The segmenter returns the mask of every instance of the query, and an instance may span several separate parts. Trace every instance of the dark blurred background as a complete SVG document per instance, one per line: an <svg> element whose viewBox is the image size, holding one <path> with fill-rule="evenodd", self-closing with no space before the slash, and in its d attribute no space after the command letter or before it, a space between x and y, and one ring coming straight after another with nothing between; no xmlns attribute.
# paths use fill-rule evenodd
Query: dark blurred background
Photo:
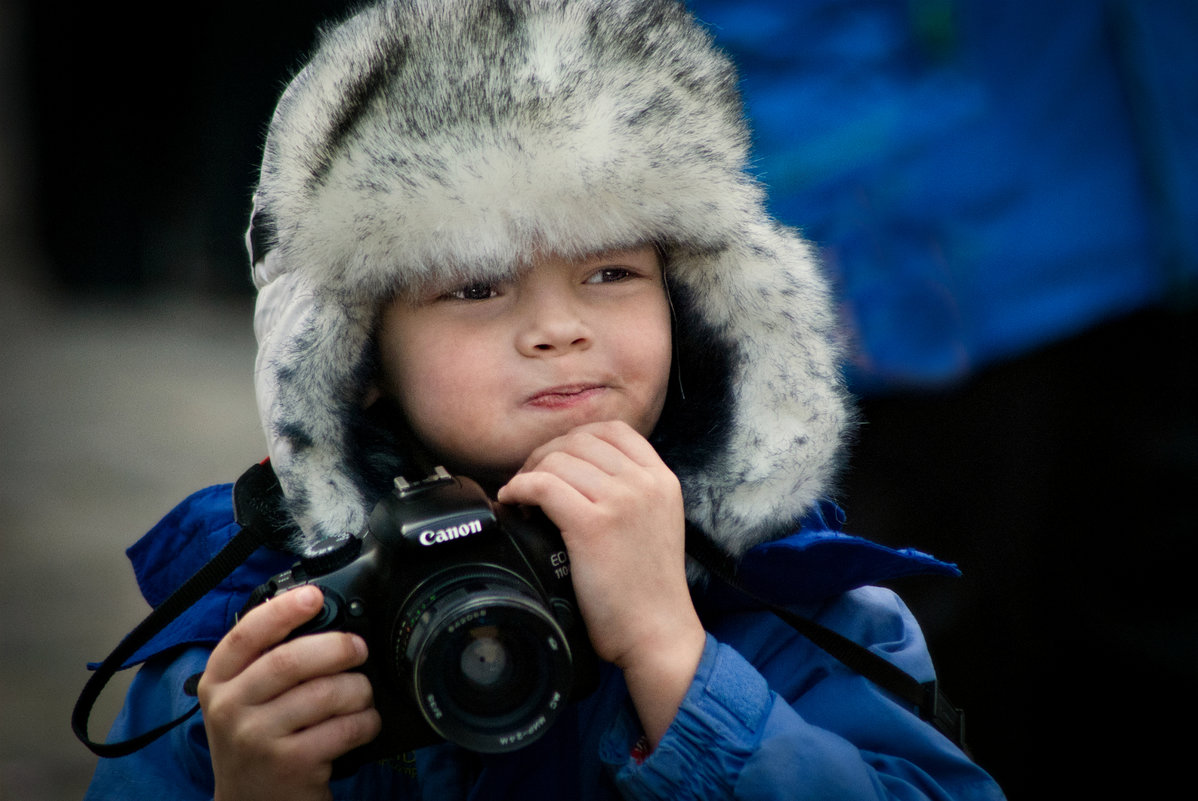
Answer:
<svg viewBox="0 0 1198 801"><path fill-rule="evenodd" d="M1198 4L1187 0L1064 0L1054 3L975 0L692 0L691 5L739 63L757 147L752 168L770 187L773 213L817 242L838 287L852 351L849 378L864 416L840 496L852 533L927 550L961 565L964 578L896 585L923 622L947 692L967 711L972 750L1015 800L1173 790L1195 740L1187 731L1198 701L1198 604L1192 598L1198 482L1198 377L1195 365L1198 246ZM4 1L0 6L0 276L5 386L0 421L0 799L78 798L94 760L71 739L66 716L83 679L82 660L100 658L143 613L120 551L187 491L235 476L260 450L249 378L253 354L250 290L242 240L261 136L278 92L312 41L316 21L343 13L343 2L215 3L177 9Z"/></svg>

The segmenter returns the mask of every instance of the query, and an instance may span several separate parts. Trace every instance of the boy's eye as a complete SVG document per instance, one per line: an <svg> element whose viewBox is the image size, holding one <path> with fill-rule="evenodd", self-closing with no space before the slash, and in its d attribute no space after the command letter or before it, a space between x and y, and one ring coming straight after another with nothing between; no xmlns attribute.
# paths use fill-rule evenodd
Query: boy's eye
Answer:
<svg viewBox="0 0 1198 801"><path fill-rule="evenodd" d="M494 285L486 283L479 282L466 285L446 293L446 297L450 297L465 300L485 300L495 296L497 293Z"/></svg>
<svg viewBox="0 0 1198 801"><path fill-rule="evenodd" d="M586 282L592 284L619 282L630 277L634 274L630 269L622 267L606 267L597 271L588 278Z"/></svg>

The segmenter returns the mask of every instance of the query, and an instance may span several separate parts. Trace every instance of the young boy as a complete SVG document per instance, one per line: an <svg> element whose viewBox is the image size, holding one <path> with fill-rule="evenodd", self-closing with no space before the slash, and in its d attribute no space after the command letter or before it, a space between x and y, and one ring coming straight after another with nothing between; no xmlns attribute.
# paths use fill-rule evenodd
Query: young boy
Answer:
<svg viewBox="0 0 1198 801"><path fill-rule="evenodd" d="M689 565L683 546L687 520L708 534L757 589L862 643L923 681L933 675L918 627L892 594L863 585L939 564L828 531L826 505L850 415L837 373L834 314L807 244L764 214L759 187L744 174L746 137L733 69L682 7L672 2L438 2L381 2L332 30L281 99L268 135L249 240L257 287L258 392L272 463L296 529L290 548L300 554L357 533L394 476L412 466L400 432L409 432L439 464L479 481L503 503L539 506L562 531L581 614L603 667L596 692L568 709L545 736L515 753L480 755L446 742L330 782L335 758L375 738L382 724L363 673L368 644L343 631L287 638L322 605L319 590L301 587L232 620L251 589L284 564L276 554L257 554L186 623L153 643L110 738L141 732L188 707L184 681L196 673L202 714L129 757L101 761L89 798L343 799L356 798L1001 798L990 778L911 710L809 643L777 618ZM131 551L146 597L156 600L234 531L227 486L193 495Z"/></svg>

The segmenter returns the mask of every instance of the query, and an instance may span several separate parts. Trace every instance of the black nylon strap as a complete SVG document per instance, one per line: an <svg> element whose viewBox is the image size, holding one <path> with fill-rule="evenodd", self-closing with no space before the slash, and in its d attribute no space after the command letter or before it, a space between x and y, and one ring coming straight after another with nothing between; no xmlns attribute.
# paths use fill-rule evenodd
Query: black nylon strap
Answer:
<svg viewBox="0 0 1198 801"><path fill-rule="evenodd" d="M72 729L79 740L99 757L121 757L141 749L196 713L198 704L177 718L127 740L111 743L91 741L87 728L94 705L105 686L131 655L224 579L262 545L278 546L289 531L276 503L281 491L268 462L251 467L238 481L234 490L237 522L243 527L234 538L130 632L89 678L72 712ZM965 751L963 714L939 690L936 681L921 683L878 655L834 631L768 601L743 587L735 577L735 562L716 547L704 533L687 524L686 552L727 585L760 603L843 664L913 706L921 718L929 722Z"/></svg>
<svg viewBox="0 0 1198 801"><path fill-rule="evenodd" d="M72 728L77 738L99 757L120 757L135 752L191 717L199 708L198 703L180 717L127 740L113 743L95 742L89 738L88 725L92 710L103 689L127 659L208 592L213 589L262 545L276 543L281 531L273 526L274 520L264 512L267 495L258 494L277 491L278 485L269 466L264 462L253 467L238 480L234 490L237 517L242 529L207 563L198 570L125 637L86 682L72 713ZM247 514L245 500L250 497L257 498Z"/></svg>
<svg viewBox="0 0 1198 801"><path fill-rule="evenodd" d="M915 709L918 715L968 753L964 736L964 717L962 711L953 705L940 690L936 681L921 683L886 659L837 632L771 602L743 586L735 576L735 562L717 548L707 535L687 523L686 552L730 587L763 605L818 647L857 673L903 700Z"/></svg>

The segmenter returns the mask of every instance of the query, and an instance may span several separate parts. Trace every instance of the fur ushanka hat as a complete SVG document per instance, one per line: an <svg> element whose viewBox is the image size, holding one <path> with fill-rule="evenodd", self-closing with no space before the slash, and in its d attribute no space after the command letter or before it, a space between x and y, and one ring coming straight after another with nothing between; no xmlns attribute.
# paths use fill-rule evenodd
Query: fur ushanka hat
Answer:
<svg viewBox="0 0 1198 801"><path fill-rule="evenodd" d="M270 123L248 239L256 287L257 393L272 462L299 528L294 548L359 531L374 502L404 466L402 449L363 407L377 367L374 340L381 306L396 293L430 279L497 279L512 274L538 246L570 256L651 242L662 250L676 322L676 381L653 443L682 483L687 516L732 555L787 532L829 490L849 415L841 382L831 300L808 243L766 215L761 187L745 173L748 136L734 68L680 3L667 0L398 0L370 6L324 35L312 59L287 87Z"/></svg>

